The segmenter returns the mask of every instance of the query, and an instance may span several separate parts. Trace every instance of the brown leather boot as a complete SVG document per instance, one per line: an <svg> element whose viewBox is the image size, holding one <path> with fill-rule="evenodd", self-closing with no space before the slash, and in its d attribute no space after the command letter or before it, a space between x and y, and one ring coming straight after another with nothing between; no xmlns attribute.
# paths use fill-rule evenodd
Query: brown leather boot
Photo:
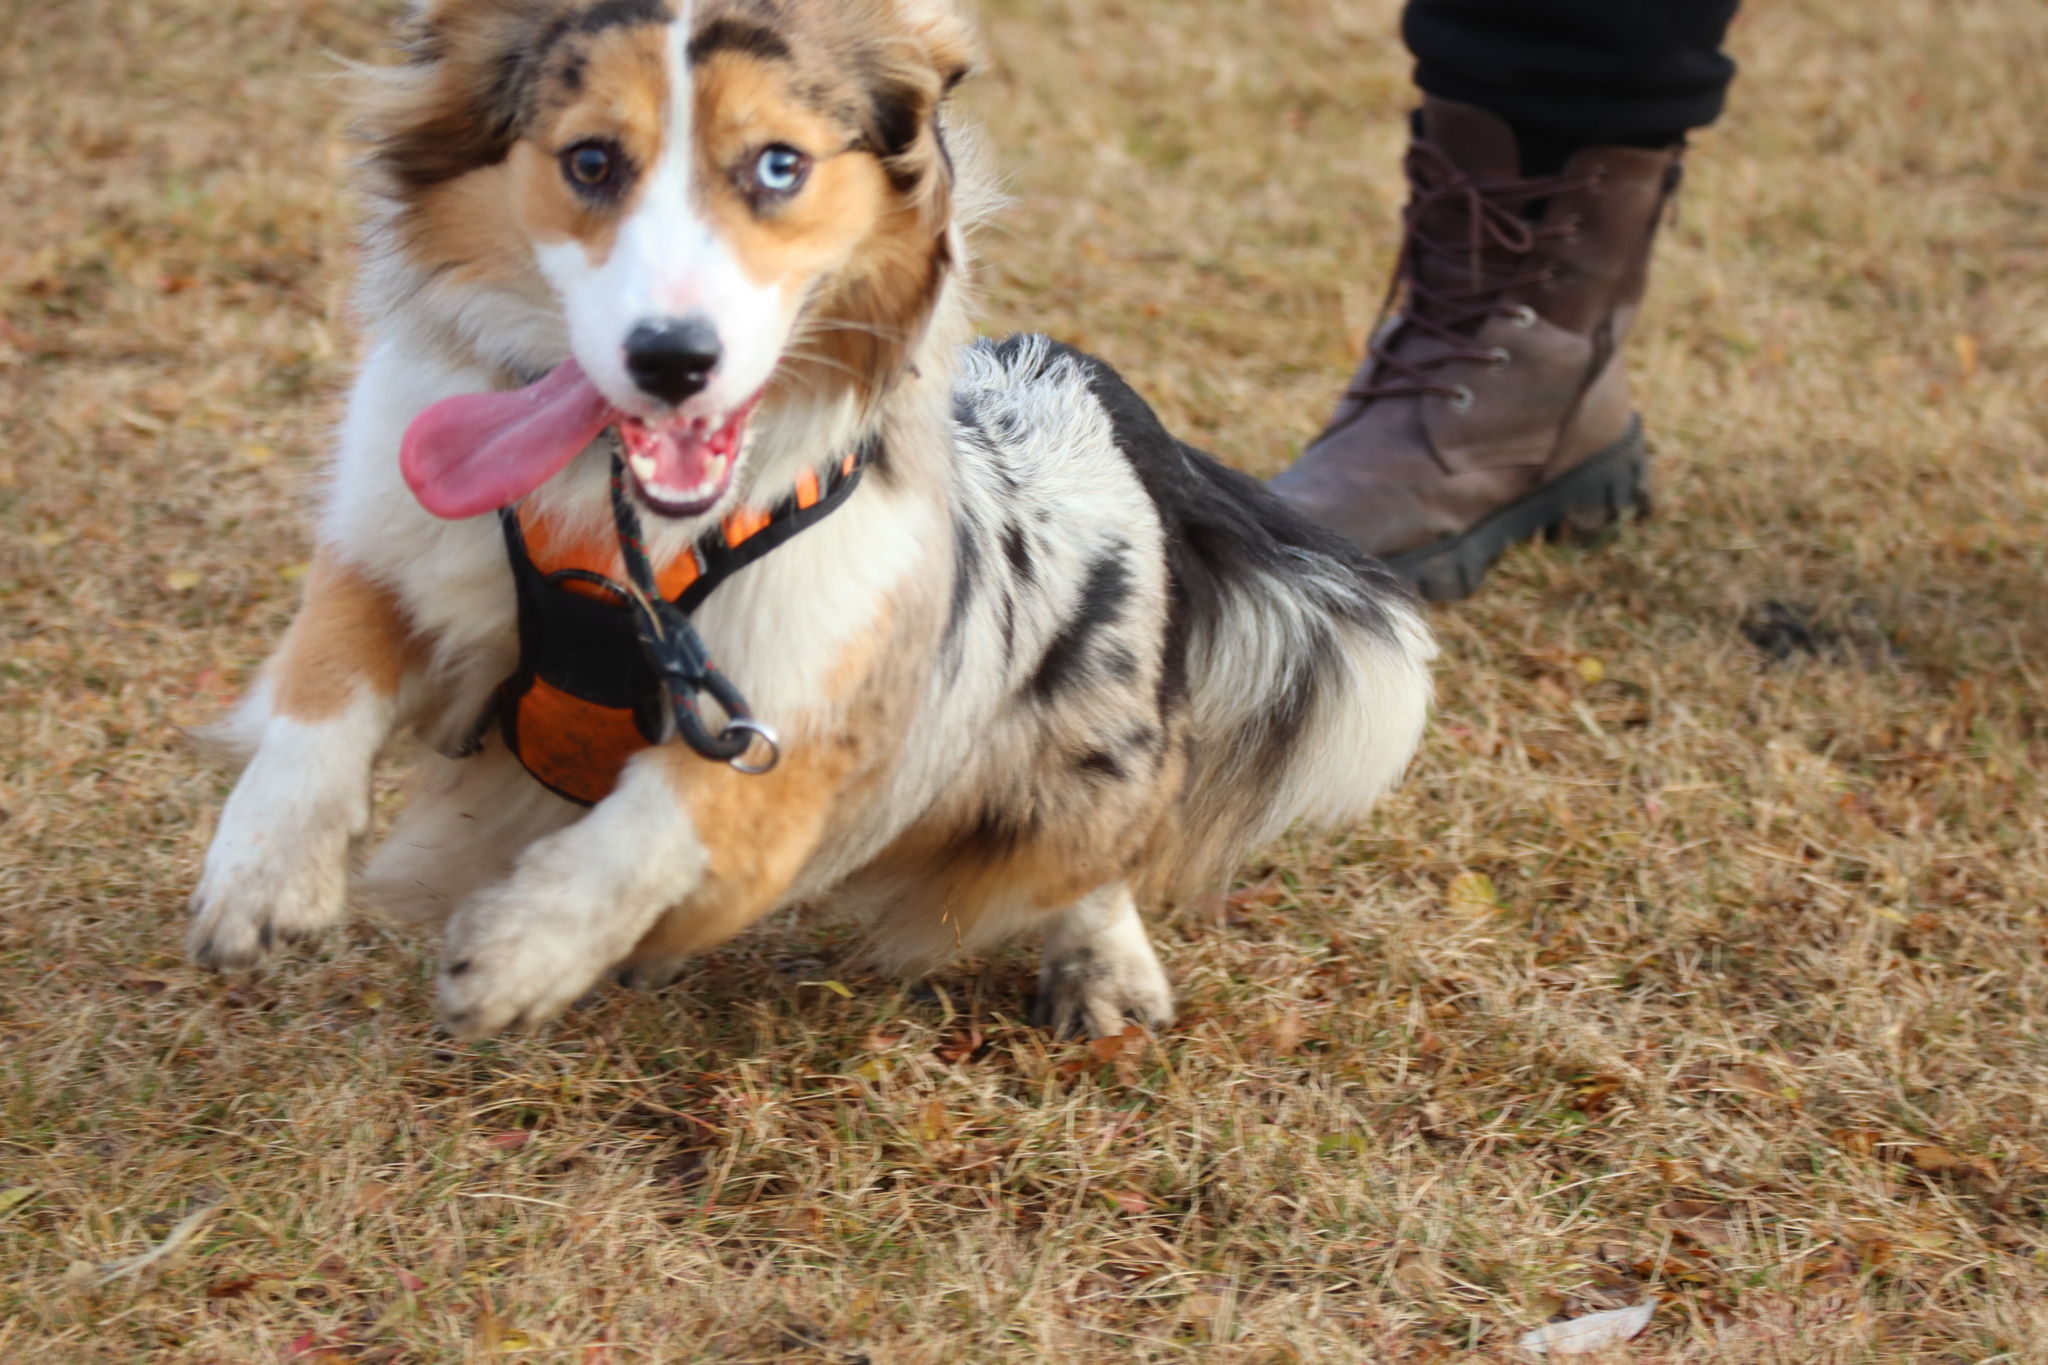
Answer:
<svg viewBox="0 0 2048 1365"><path fill-rule="evenodd" d="M1505 121L1475 106L1427 96L1406 165L1411 187L1402 248L1388 302L1400 306L1375 330L1367 358L1325 430L1271 486L1310 517L1344 534L1437 601L1469 596L1505 547L1538 534L1597 529L1629 508L1648 509L1647 463L1641 424L1632 409L1621 345L1643 295L1652 238L1680 176L1682 148L1589 147L1575 154L1557 176L1522 178L1515 135Z"/></svg>

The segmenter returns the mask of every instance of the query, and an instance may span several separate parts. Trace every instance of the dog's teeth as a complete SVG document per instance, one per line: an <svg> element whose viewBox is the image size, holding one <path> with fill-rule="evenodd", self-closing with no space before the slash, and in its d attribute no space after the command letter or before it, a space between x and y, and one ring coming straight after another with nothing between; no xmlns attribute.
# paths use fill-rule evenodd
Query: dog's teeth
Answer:
<svg viewBox="0 0 2048 1365"><path fill-rule="evenodd" d="M656 461L650 456L630 452L627 457L627 461L632 471L644 486L652 483L656 469Z"/></svg>

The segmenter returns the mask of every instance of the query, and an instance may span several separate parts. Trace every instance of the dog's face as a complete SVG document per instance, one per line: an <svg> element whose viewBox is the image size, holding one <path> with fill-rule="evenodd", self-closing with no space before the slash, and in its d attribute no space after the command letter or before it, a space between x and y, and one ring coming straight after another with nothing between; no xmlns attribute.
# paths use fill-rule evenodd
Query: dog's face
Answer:
<svg viewBox="0 0 2048 1365"><path fill-rule="evenodd" d="M770 387L809 397L876 393L894 379L948 268L949 165L937 126L937 104L969 64L966 31L938 0L441 0L423 13L416 62L371 120L384 193L397 201L398 245L420 266L459 285L513 293L559 310L575 362L617 414L641 491L658 510L681 514L711 506L730 480L744 421Z"/></svg>

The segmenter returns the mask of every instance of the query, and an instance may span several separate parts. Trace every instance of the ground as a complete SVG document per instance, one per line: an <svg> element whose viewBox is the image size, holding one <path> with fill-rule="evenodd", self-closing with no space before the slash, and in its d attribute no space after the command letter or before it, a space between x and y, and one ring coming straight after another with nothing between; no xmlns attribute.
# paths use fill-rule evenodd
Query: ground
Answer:
<svg viewBox="0 0 2048 1365"><path fill-rule="evenodd" d="M1699 137L1632 353L1655 453L1660 513L1599 546L1517 551L1472 602L1439 609L1441 713L1407 786L1350 837L1288 844L1247 865L1228 901L1163 916L1156 932L1185 1008L1160 1036L1082 1048L1023 1027L1029 958L1012 954L907 984L848 973L838 932L779 926L712 955L665 995L606 994L538 1037L452 1046L431 1025L431 943L366 923L256 979L207 978L179 958L183 901L228 781L180 738L242 687L292 611L322 453L353 354L341 58L379 59L396 0L0 0L0 1225L0 1359L43 1362L750 1361L1504 1361L1545 1320L1653 1301L1640 1361L2048 1361L2048 874L2040 809L2048 634L2048 9L2028 0L1756 0L1730 39L1743 68L1725 121ZM1392 258L1407 74L1392 0L987 0L988 69L967 91L1014 197L980 241L988 329L1044 329L1109 357L1184 435L1263 475L1312 435L1351 366Z"/></svg>

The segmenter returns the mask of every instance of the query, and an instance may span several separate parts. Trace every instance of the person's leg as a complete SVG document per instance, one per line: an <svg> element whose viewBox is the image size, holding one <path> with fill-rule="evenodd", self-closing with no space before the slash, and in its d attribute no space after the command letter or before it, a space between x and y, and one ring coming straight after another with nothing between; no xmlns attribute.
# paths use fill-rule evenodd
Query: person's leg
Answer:
<svg viewBox="0 0 2048 1365"><path fill-rule="evenodd" d="M1596 526L1647 497L1644 446L1619 352L1642 296L1652 237L1678 179L1684 134L1717 116L1733 66L1718 50L1734 0L1687 5L1633 0L1411 0L1403 22L1425 96L1407 163L1411 187L1392 315L1370 340L1368 357L1325 431L1272 486L1311 516L1343 532L1439 600L1467 595L1506 545L1555 528Z"/></svg>

